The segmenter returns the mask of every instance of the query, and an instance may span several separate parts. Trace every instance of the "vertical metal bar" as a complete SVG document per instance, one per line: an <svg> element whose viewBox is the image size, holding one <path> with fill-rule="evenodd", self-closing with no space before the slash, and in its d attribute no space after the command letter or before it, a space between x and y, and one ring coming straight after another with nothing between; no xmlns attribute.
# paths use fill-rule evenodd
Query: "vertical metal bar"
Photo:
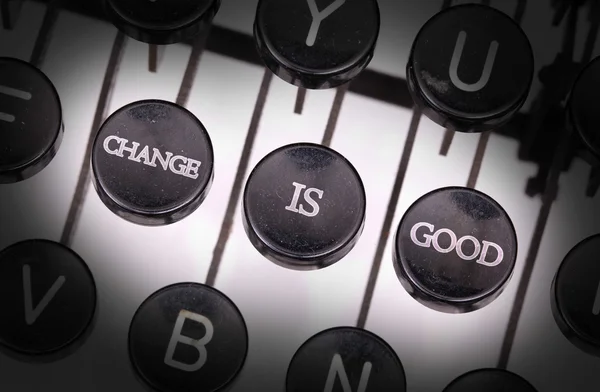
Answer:
<svg viewBox="0 0 600 392"><path fill-rule="evenodd" d="M475 188L476 183L480 172L485 152L491 135L490 131L483 133L480 136L474 159L468 179L467 183L467 187L471 188Z"/></svg>
<svg viewBox="0 0 600 392"><path fill-rule="evenodd" d="M149 53L148 64L150 72L154 73L158 72L158 68L161 62L164 55L164 51L165 49L163 45L157 45L149 44L148 47Z"/></svg>
<svg viewBox="0 0 600 392"><path fill-rule="evenodd" d="M377 279L388 238L390 234L392 223L404 181L414 145L421 117L421 109L415 108L400 161L395 181L387 208L385 219L380 234L379 240L367 284L357 323L358 328L365 327L377 280Z"/></svg>
<svg viewBox="0 0 600 392"><path fill-rule="evenodd" d="M242 189L244 178L247 171L252 150L256 137L272 79L272 74L266 67L258 95L254 111L238 166L237 171L226 211L225 217L223 221L217 243L213 252L213 256L206 280L206 284L210 286L214 286L226 245L230 235L234 220L234 217Z"/></svg>
<svg viewBox="0 0 600 392"><path fill-rule="evenodd" d="M308 91L304 88L298 88L297 95L294 112L297 114L302 114L306 96L307 92Z"/></svg>
<svg viewBox="0 0 600 392"><path fill-rule="evenodd" d="M50 1L47 6L42 24L38 33L37 39L31 55L30 62L33 65L39 68L42 66L54 29L59 13L58 6L59 1Z"/></svg>
<svg viewBox="0 0 600 392"><path fill-rule="evenodd" d="M23 4L23 0L0 0L0 10L2 14L2 24L4 29L8 30L12 30L15 26L21 10Z"/></svg>
<svg viewBox="0 0 600 392"><path fill-rule="evenodd" d="M90 161L94 138L97 131L106 117L116 77L121 61L124 50L126 39L123 33L118 32L114 42L102 86L98 102L83 161L77 184L60 241L63 245L70 246L77 226L90 182Z"/></svg>
<svg viewBox="0 0 600 392"><path fill-rule="evenodd" d="M527 292L541 243L552 205L557 195L558 183L561 171L567 156L569 149L568 147L571 134L570 130L563 133L563 134L556 150L554 156L548 179L548 184L542 198L542 205L536 223L520 281L519 282L504 339L498 363L499 368L506 369L510 355Z"/></svg>
<svg viewBox="0 0 600 392"><path fill-rule="evenodd" d="M441 147L439 153L442 156L447 156L454 137L454 131L452 131L448 129L446 129L444 135Z"/></svg>
<svg viewBox="0 0 600 392"><path fill-rule="evenodd" d="M591 169L589 176L587 185L586 190L586 196L592 198L596 196L597 192L600 187L600 163L596 163Z"/></svg>
<svg viewBox="0 0 600 392"><path fill-rule="evenodd" d="M332 141L333 136L336 128L342 104L350 83L347 83L337 88L336 94L333 102L328 121L321 144L325 146L330 146Z"/></svg>
<svg viewBox="0 0 600 392"><path fill-rule="evenodd" d="M176 103L182 106L186 106L188 102L191 91L199 66L202 54L204 50L208 36L209 36L211 25L208 25L196 38L192 46L192 50L190 56L184 75L176 101Z"/></svg>
<svg viewBox="0 0 600 392"><path fill-rule="evenodd" d="M521 24L523 20L527 7L527 0L518 0L518 1L514 17L514 20L519 24Z"/></svg>
<svg viewBox="0 0 600 392"><path fill-rule="evenodd" d="M600 1L594 1L590 6L589 15L589 19L591 23L590 29L586 38L584 50L582 57L582 63L586 64L591 61L596 43L598 35L600 28Z"/></svg>

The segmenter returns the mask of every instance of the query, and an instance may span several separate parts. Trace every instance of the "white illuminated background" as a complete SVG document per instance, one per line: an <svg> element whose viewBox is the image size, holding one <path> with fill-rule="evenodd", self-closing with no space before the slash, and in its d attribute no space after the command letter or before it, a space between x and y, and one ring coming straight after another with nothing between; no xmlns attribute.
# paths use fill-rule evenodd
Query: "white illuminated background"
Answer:
<svg viewBox="0 0 600 392"><path fill-rule="evenodd" d="M208 198L196 212L178 224L157 228L140 227L118 218L103 205L90 185L72 247L90 266L98 287L99 313L96 327L86 344L72 356L55 363L32 367L0 355L0 389L8 391L143 391L143 387L134 378L128 364L127 333L133 313L150 294L167 285L188 281L204 283L220 229L263 74L262 68L211 53L204 52L187 107L207 126L215 149L215 180ZM350 160L363 178L367 196L367 216L363 235L353 251L343 260L324 270L309 272L290 271L270 263L253 248L242 229L239 207L215 286L232 299L244 315L249 331L249 354L234 391L282 391L288 362L301 344L313 335L332 326L355 326L413 111L349 93L345 98L331 147ZM457 134L447 157L438 155L444 129L422 118L365 327L392 345L405 367L409 392L438 392L459 375L478 368L495 367L541 202L540 197L528 198L524 192L527 179L536 174L536 165L517 160L518 141L492 135L476 187L494 198L505 208L516 226L519 243L517 267L507 290L493 303L478 311L461 315L440 314L415 302L400 285L391 264L391 239L404 212L420 196L439 187L466 184L478 140L476 135ZM42 70L54 81L63 105L65 136L57 156L43 172L22 183L0 186L0 249L24 239L41 238L59 241L75 189L116 29L111 25L63 11L59 17ZM551 281L564 255L578 242L600 230L600 222L594 215L600 201L583 196L590 166L577 159L569 172L561 175L559 196L550 215L521 316L508 368L529 380L540 391L594 391L600 389L600 360L580 352L562 336L552 317L549 298ZM293 113L297 89L274 77L249 163L249 171L267 153L285 144L303 141L320 143L336 91L309 91L302 116ZM191 49L183 45L168 46L157 74L147 70L148 47L129 38L110 104L109 113L133 101L152 98L175 101ZM441 8L441 0L381 0L382 30L371 69L403 78L410 47L420 27ZM534 47L538 68L552 62L560 44L561 28L551 28L550 1L530 1L523 25ZM45 8L28 0L15 31L0 30L0 55L29 60ZM257 0L224 1L215 24L250 34ZM517 2L496 0L491 4L512 15ZM537 78L531 96L540 89ZM588 27L584 19L579 32Z"/></svg>

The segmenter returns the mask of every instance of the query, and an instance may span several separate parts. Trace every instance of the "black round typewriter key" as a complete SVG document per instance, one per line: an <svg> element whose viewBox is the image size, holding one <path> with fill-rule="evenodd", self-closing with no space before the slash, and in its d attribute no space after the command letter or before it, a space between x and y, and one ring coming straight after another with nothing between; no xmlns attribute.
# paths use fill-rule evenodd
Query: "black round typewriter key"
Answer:
<svg viewBox="0 0 600 392"><path fill-rule="evenodd" d="M373 56L380 29L380 16L377 0L259 0L254 26L254 35L258 51L268 68L281 79L293 85L310 89L322 89L336 87L351 80L367 67Z"/></svg>
<svg viewBox="0 0 600 392"><path fill-rule="evenodd" d="M590 151L600 158L600 113L597 108L597 103L600 99L600 56L585 67L577 79L572 90L569 102L569 113L570 123Z"/></svg>
<svg viewBox="0 0 600 392"><path fill-rule="evenodd" d="M104 0L105 9L107 14L115 26L129 36L139 41L151 44L170 44L180 42L195 35L212 22L220 7L221 0Z"/></svg>
<svg viewBox="0 0 600 392"><path fill-rule="evenodd" d="M369 331L353 327L337 327L320 332L309 339L296 351L289 365L286 380L286 392L303 392L340 390L349 391L387 391L402 392L406 391L406 378L402 363L392 348L382 339Z"/></svg>
<svg viewBox="0 0 600 392"><path fill-rule="evenodd" d="M517 256L517 241L515 229L508 215L498 203L488 196L474 189L458 187L447 187L429 192L411 205L402 218L396 234L393 256L394 266L399 279L408 293L425 306L445 313L465 313L484 307L500 295L512 276Z"/></svg>
<svg viewBox="0 0 600 392"><path fill-rule="evenodd" d="M0 57L0 184L15 183L29 178L37 174L49 164L56 154L62 141L63 133L62 111L59 96L51 81L38 69L32 65L17 59Z"/></svg>
<svg viewBox="0 0 600 392"><path fill-rule="evenodd" d="M508 16L490 7L476 4L469 4L452 7L437 14L424 25L414 41L406 71L409 87L414 100L423 110L424 114L440 125L460 132L480 132L500 126L522 107L528 96L534 75L534 65L533 52L528 39L518 24Z"/></svg>
<svg viewBox="0 0 600 392"><path fill-rule="evenodd" d="M330 266L345 256L354 246L361 234L364 226L366 206L366 197L361 178L351 163L334 150L320 145L308 143L299 143L282 147L270 153L259 162L248 178L243 197L243 224L249 239L259 252L274 263L287 268L301 270L313 270Z"/></svg>
<svg viewBox="0 0 600 392"><path fill-rule="evenodd" d="M246 325L242 315L234 303L222 293L215 289L205 285L194 283L179 283L161 289L144 301L135 314L131 323L129 333L129 350L130 360L138 379L153 390L161 392L195 391L200 392L224 391L234 381L244 365L248 348L248 337Z"/></svg>
<svg viewBox="0 0 600 392"><path fill-rule="evenodd" d="M149 100L132 103L118 110L105 121L95 138L92 155L92 164L95 187L101 199L110 210L130 222L148 226L171 224L184 218L197 209L207 196L213 180L213 152L211 140L204 126L192 113L180 106L166 101Z"/></svg>
<svg viewBox="0 0 600 392"><path fill-rule="evenodd" d="M600 234L584 239L568 253L558 270L553 281L551 293L551 303L553 314L557 324L564 335L568 339L577 347L590 354L600 357L600 264L597 257L600 252Z"/></svg>
<svg viewBox="0 0 600 392"><path fill-rule="evenodd" d="M472 371L462 375L451 382L442 392L503 392L507 391L514 392L537 392L535 388L526 380L520 376L506 370L494 369L481 369Z"/></svg>
<svg viewBox="0 0 600 392"><path fill-rule="evenodd" d="M75 252L60 244L45 240L28 240L12 245L0 252L0 305L2 311L2 322L0 322L0 346L5 353L19 360L38 362L54 361L71 354L82 345L91 332L94 323L96 311L96 286L92 275L85 263Z"/></svg>

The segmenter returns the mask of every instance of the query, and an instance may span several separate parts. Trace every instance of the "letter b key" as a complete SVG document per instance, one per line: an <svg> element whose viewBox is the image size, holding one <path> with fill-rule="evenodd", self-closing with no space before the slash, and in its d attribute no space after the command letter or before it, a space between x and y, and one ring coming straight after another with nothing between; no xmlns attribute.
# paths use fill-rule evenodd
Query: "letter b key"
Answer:
<svg viewBox="0 0 600 392"><path fill-rule="evenodd" d="M233 302L222 293L211 287L195 283L179 283L164 288L154 293L141 304L131 323L129 337L129 352L133 367L143 381L153 390L168 391L213 391L225 389L236 378L243 366L247 354L248 340L245 322L241 314Z"/></svg>

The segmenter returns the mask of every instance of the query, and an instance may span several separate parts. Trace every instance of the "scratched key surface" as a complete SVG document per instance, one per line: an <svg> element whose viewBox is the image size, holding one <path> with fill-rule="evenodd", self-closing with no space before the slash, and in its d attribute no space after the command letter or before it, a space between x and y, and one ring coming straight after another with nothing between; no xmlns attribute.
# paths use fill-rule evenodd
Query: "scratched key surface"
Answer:
<svg viewBox="0 0 600 392"><path fill-rule="evenodd" d="M53 82L62 101L65 134L55 159L37 175L18 184L0 185L0 248L32 238L62 241L87 263L96 283L98 311L95 327L84 345L69 356L58 361L36 366L0 354L0 387L7 390L34 391L44 389L71 391L144 390L130 366L127 334L136 310L152 293L178 282L196 282L216 287L238 307L248 329L248 355L231 390L284 390L288 365L299 348L313 336L330 328L349 326L365 328L388 343L403 365L408 391L440 391L460 375L481 368L504 367L529 381L539 391L592 391L599 388L600 359L584 353L564 338L553 317L549 300L552 280L566 253L582 239L599 232L600 197L584 196L591 165L579 157L560 175L558 200L553 204L526 291L521 289L543 199L524 194L529 180L538 173L539 162L518 159L525 130L499 130L490 135L478 174L474 177L473 162L481 156L479 135L455 134L446 152L447 133L412 106L404 80L411 44L422 25L442 8L442 1L406 1L380 0L381 30L373 59L366 71L345 90L308 91L299 106L297 88L264 71L251 37L257 1L223 1L197 66L190 62L200 50L184 42L163 47L156 72L149 71L149 45L121 35L111 23L74 2L67 1L52 25L51 34L44 33L46 5L26 0L14 30L0 29L0 56L42 60L39 67ZM87 145L104 118L125 105L144 98L178 101L202 121L213 143L215 179L208 196L197 211L174 225L147 228L124 221L104 206L89 181ZM264 258L250 243L242 225L240 194L251 170L268 152L295 142L325 143L351 161L365 185L367 211L362 237L346 257L329 267L314 272L283 269ZM504 208L514 224L519 245L514 273L504 292L485 308L465 314L444 314L416 302L400 284L392 264L393 236L404 213L415 200L436 188L469 185L491 196ZM560 48L565 23L551 27L553 12L549 1L527 1L521 25L532 43L536 72L552 62ZM577 24L574 57L579 59L585 51L585 35L592 24L582 10ZM520 2L492 0L489 4L513 17ZM520 112L527 114L543 85L536 75L528 101ZM48 39L44 57L35 49L39 31ZM358 390L361 372L350 376L349 389L336 385L346 392ZM22 298L23 292L6 292L0 287L0 294ZM515 324L514 303L524 302ZM515 329L514 339L507 344L507 327ZM56 277L39 289L41 299ZM600 43L594 43L593 54L600 54ZM167 351L169 341L155 342Z"/></svg>

